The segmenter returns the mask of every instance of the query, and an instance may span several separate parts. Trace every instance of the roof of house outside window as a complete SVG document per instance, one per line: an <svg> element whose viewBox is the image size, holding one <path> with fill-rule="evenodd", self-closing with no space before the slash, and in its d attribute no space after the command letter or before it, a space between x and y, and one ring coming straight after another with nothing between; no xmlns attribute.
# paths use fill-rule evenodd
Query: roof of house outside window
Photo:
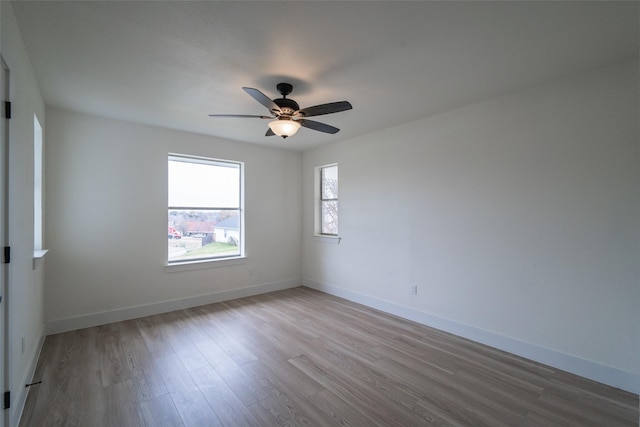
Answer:
<svg viewBox="0 0 640 427"><path fill-rule="evenodd" d="M236 216L231 216L219 222L215 225L215 228L230 229L238 230L239 226L238 219L240 217Z"/></svg>

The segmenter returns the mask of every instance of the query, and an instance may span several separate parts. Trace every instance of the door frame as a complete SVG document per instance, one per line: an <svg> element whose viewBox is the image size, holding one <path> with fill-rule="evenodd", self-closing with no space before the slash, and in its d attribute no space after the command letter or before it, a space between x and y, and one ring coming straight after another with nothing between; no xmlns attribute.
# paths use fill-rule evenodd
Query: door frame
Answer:
<svg viewBox="0 0 640 427"><path fill-rule="evenodd" d="M9 238L9 149L10 123L6 113L6 102L10 101L10 70L0 52L0 89L2 113L0 119L0 247L10 247ZM5 263L4 254L0 260L0 293L3 297L0 301L0 383L3 393L10 390L10 371L8 349L9 326L7 305L9 285L9 264ZM4 408L0 421L0 427L10 426L10 410Z"/></svg>

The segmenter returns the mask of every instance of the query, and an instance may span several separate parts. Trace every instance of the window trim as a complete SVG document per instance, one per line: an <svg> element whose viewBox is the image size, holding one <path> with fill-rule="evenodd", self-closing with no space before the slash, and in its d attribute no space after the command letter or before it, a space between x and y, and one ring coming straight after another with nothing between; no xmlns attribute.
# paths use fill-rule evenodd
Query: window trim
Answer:
<svg viewBox="0 0 640 427"><path fill-rule="evenodd" d="M239 175L239 191L238 208L222 207L209 207L170 206L167 199L167 212L173 209L178 210L225 210L238 211L239 215L238 222L239 227L238 232L239 236L238 240L239 254L195 258L170 260L168 258L168 247L165 253L166 257L165 268L166 272L184 271L194 269L218 267L229 265L234 265L246 262L245 233L244 206L244 162L235 160L229 160L169 152L167 158L167 168L170 161L181 161L187 163L209 165L214 166L227 167L231 164L237 166ZM167 198L168 196L169 177L167 173Z"/></svg>
<svg viewBox="0 0 640 427"><path fill-rule="evenodd" d="M338 168L338 163L331 163L315 167L314 176L314 225L314 240L318 241L334 243L339 243L341 239L339 225L338 228L338 233L335 234L322 232L322 212L323 202L328 201L335 201L339 203L339 198L323 199L323 191L322 187L323 183L322 178L323 170L330 167L334 167Z"/></svg>
<svg viewBox="0 0 640 427"><path fill-rule="evenodd" d="M33 269L37 269L37 262L45 256L49 250L44 247L44 140L43 136L44 134L42 126L36 114L33 115L34 128L34 142L33 146L34 150L34 169L33 173L34 183L34 206L33 227L34 231L33 250Z"/></svg>

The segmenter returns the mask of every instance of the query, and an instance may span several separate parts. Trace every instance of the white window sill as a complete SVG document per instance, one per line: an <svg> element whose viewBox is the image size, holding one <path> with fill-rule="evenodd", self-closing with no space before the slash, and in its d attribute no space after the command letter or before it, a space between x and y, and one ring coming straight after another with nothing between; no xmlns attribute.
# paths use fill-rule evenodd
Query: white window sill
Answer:
<svg viewBox="0 0 640 427"><path fill-rule="evenodd" d="M339 244L341 240L341 237L337 236L319 235L315 235L314 234L313 239L314 242L330 244Z"/></svg>
<svg viewBox="0 0 640 427"><path fill-rule="evenodd" d="M246 256L232 258L216 259L189 261L165 264L165 272L169 273L202 269L215 268L228 266L245 264L248 261Z"/></svg>
<svg viewBox="0 0 640 427"><path fill-rule="evenodd" d="M33 255L33 262L32 260L33 265L32 266L33 270L37 269L40 262L44 257L48 251L48 249L42 249L40 250L34 250Z"/></svg>
<svg viewBox="0 0 640 427"><path fill-rule="evenodd" d="M33 256L33 260L45 258L44 257L49 250L47 249L44 249L40 250L34 250Z"/></svg>

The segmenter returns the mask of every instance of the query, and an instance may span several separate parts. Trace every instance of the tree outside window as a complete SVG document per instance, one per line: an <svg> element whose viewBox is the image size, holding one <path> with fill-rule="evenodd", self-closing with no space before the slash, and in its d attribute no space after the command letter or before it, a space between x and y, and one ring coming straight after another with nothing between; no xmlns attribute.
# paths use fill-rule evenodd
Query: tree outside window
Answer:
<svg viewBox="0 0 640 427"><path fill-rule="evenodd" d="M320 168L320 234L327 235L338 235L338 165L328 165Z"/></svg>

